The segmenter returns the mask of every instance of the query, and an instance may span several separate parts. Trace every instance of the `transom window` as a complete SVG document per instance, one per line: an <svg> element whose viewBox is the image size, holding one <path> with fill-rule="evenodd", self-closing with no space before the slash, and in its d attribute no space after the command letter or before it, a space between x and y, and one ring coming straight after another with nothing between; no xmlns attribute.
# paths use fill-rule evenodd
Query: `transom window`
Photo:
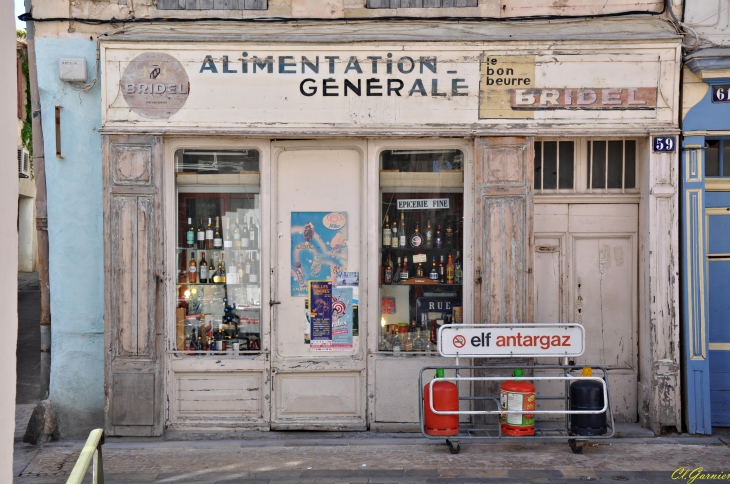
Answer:
<svg viewBox="0 0 730 484"><path fill-rule="evenodd" d="M730 139L706 139L705 156L705 175L708 177L730 177Z"/></svg>
<svg viewBox="0 0 730 484"><path fill-rule="evenodd" d="M375 9L378 8L439 8L478 7L478 0L367 0L367 8Z"/></svg>
<svg viewBox="0 0 730 484"><path fill-rule="evenodd" d="M593 193L597 192L612 193L637 193L637 163L639 144L636 139L601 139L575 138L573 139L539 139L534 142L534 187L537 194ZM706 157L717 177L721 156L710 154ZM725 150L728 165L727 176L730 176L730 139ZM714 153L720 152L718 147Z"/></svg>

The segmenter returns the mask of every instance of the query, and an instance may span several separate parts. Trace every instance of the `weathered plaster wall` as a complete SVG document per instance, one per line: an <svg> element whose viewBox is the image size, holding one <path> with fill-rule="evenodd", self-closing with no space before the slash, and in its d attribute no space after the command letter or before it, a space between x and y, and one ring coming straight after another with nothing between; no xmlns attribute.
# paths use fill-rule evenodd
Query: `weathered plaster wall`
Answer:
<svg viewBox="0 0 730 484"><path fill-rule="evenodd" d="M52 326L52 362L50 399L58 415L61 438L84 437L90 429L103 426L104 376L103 339L103 265L101 139L97 131L100 125L100 83L87 93L77 92L58 79L58 58L63 57L85 57L90 71L96 61L96 42L80 39L37 38L36 45L46 159L48 214L48 228L50 251L49 262ZM61 139L63 159L56 157L54 108L57 104L61 106Z"/></svg>

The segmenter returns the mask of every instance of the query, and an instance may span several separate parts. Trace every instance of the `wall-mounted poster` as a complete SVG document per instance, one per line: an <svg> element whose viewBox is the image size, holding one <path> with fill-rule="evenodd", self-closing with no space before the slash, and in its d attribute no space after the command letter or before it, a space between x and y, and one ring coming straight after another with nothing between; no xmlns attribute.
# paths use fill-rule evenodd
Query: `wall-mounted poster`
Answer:
<svg viewBox="0 0 730 484"><path fill-rule="evenodd" d="M346 271L348 254L347 249L347 212L292 212L291 217L291 295L305 297L308 291L308 282L312 280L329 280L332 284L336 284L336 277L338 272Z"/></svg>
<svg viewBox="0 0 730 484"><path fill-rule="evenodd" d="M309 281L310 315L310 325L311 323L310 337L312 344L316 341L329 341L331 344L332 336L332 284L328 281Z"/></svg>

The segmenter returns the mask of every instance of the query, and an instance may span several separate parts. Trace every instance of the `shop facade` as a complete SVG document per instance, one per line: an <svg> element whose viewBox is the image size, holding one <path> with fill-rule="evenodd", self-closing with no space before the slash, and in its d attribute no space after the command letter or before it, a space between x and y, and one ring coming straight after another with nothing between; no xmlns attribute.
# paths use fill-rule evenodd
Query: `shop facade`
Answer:
<svg viewBox="0 0 730 484"><path fill-rule="evenodd" d="M418 425L417 374L421 367L445 360L435 355L433 330L446 322L578 322L586 327L587 351L575 360L609 367L615 414L621 422L641 422L655 431L680 425L677 211L677 154L652 151L651 136L677 136L680 39L659 20L634 20L629 35L617 20L594 20L567 36L547 24L515 25L439 26L414 43L386 24L336 25L325 35L318 26L254 25L241 35L213 25L178 37L135 27L101 41L101 122L104 265L104 418L110 435L157 436L168 430L232 433L250 429L407 430Z"/></svg>

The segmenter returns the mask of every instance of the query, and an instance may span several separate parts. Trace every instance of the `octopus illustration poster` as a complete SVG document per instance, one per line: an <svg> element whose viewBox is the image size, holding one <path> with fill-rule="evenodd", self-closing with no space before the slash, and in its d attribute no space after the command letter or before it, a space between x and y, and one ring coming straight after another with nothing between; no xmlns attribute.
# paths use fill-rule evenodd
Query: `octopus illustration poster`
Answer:
<svg viewBox="0 0 730 484"><path fill-rule="evenodd" d="M348 258L347 241L347 214L343 212L292 212L291 217L291 295L305 297L308 293L308 282L314 280L327 280L334 284L338 272L346 271Z"/></svg>

